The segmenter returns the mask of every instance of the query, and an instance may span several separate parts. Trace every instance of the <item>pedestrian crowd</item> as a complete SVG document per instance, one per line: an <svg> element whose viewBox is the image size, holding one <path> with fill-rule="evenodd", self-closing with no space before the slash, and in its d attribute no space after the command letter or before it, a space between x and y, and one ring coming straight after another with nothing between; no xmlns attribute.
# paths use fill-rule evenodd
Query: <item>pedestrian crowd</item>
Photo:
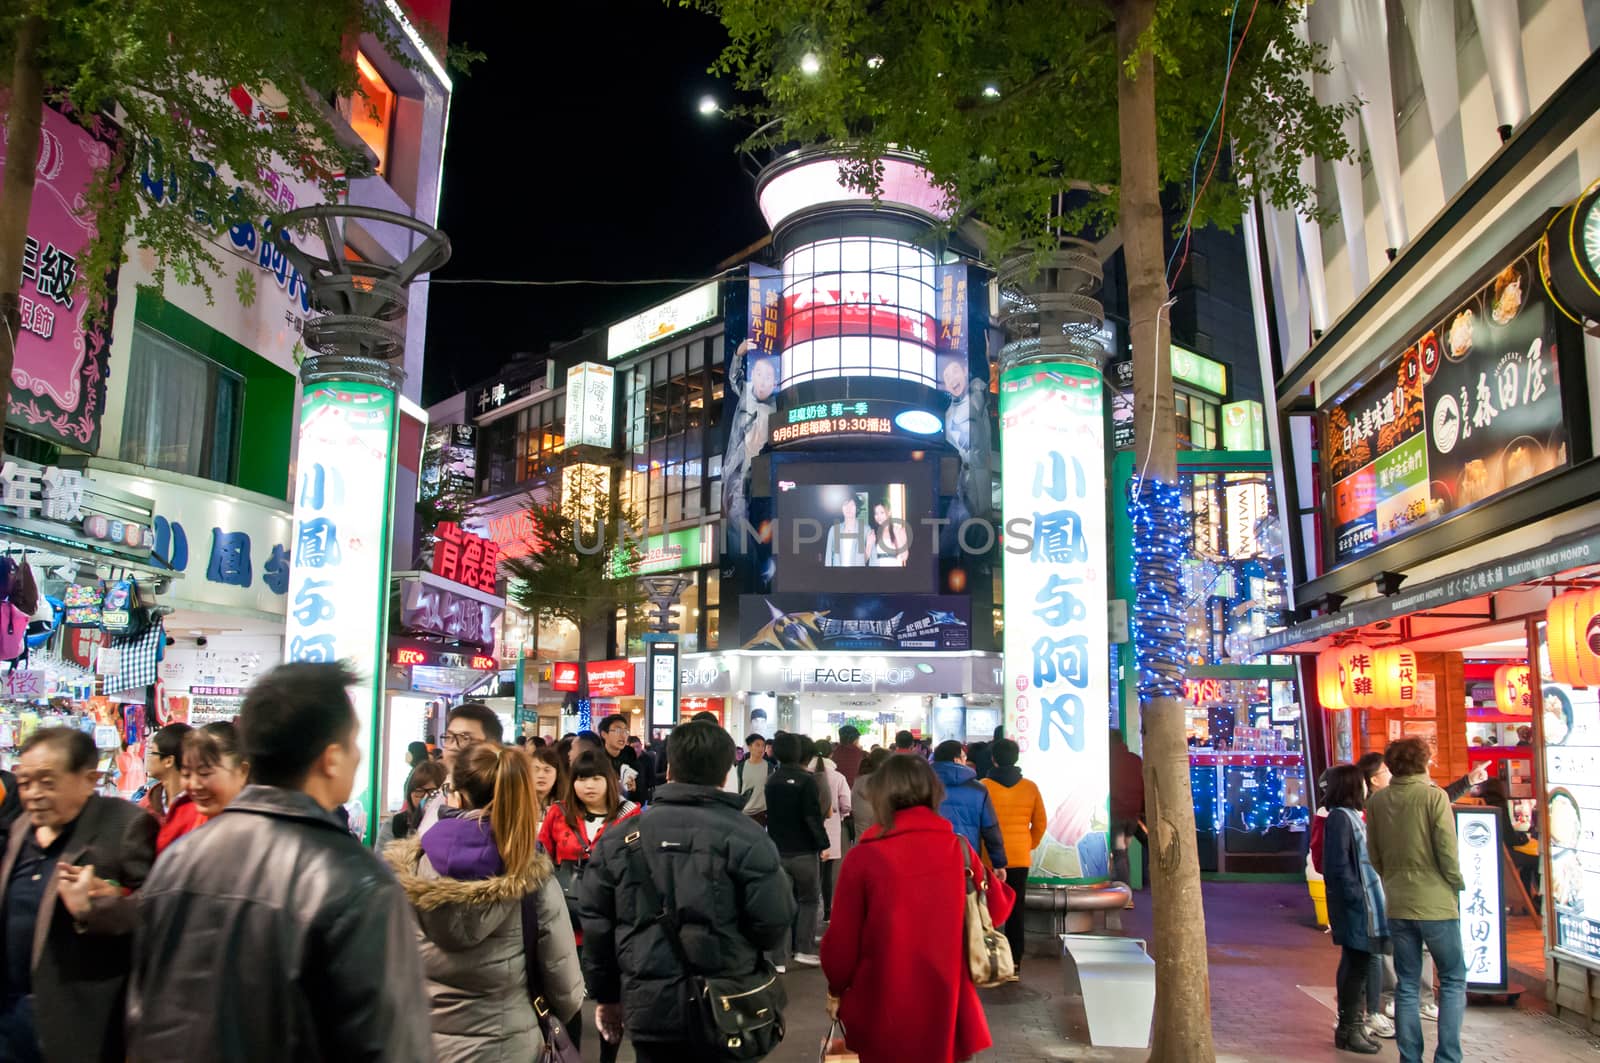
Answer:
<svg viewBox="0 0 1600 1063"><path fill-rule="evenodd" d="M902 731L891 749L863 750L856 728L841 726L836 743L790 733L748 736L740 759L733 739L708 713L675 727L663 747L644 747L620 715L558 742L508 742L493 710L471 702L450 709L437 749L413 742L399 810L382 823L378 855L353 836L343 808L371 771L360 750L358 717L345 691L356 678L339 664L290 663L252 685L235 723L166 726L150 737L146 766L151 783L133 802L100 795L94 741L74 728L40 728L24 742L0 815L0 1061L332 1060L575 1061L583 1039L598 1035L606 1062L627 1038L641 1063L761 1059L782 1040L789 967L821 967L838 1047L867 1062L965 1060L992 1044L977 988L1014 981L1023 950L1021 915L1031 853L1046 829L1039 789L1019 772L1016 742L929 745ZM594 1030L581 1022L583 1000L594 1001Z"/></svg>

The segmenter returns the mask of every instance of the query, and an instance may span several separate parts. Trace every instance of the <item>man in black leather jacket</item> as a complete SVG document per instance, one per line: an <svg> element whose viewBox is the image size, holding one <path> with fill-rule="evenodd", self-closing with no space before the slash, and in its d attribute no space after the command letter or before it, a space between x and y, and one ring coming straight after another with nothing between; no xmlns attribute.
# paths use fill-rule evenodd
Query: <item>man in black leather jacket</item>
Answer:
<svg viewBox="0 0 1600 1063"><path fill-rule="evenodd" d="M619 1040L625 1027L641 1063L697 1061L687 1041L688 983L686 973L627 869L626 836L637 830L642 834L646 859L663 904L675 913L684 950L697 973L710 976L755 972L761 953L786 938L795 909L789 882L780 865L777 850L758 824L743 814L741 797L720 790L735 756L732 738L714 723L692 722L675 727L668 744L668 782L656 790L655 802L646 812L603 835L582 878L583 963L589 995L597 1002L596 1021L607 1040Z"/></svg>
<svg viewBox="0 0 1600 1063"><path fill-rule="evenodd" d="M355 677L338 664L292 663L272 670L250 689L238 720L241 745L251 769L251 783L219 816L165 852L144 885L128 1007L129 1057L136 1061L197 1060L231 1063L384 1061L390 1063L434 1060L413 910L389 870L341 826L332 811L350 798L359 762L357 719L345 690Z"/></svg>

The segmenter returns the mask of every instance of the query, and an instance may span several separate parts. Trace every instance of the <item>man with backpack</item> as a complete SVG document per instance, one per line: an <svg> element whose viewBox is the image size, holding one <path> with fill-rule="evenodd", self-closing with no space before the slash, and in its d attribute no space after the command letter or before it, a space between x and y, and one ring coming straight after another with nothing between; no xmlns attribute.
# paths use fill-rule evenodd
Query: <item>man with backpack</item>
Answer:
<svg viewBox="0 0 1600 1063"><path fill-rule="evenodd" d="M580 910L584 935L583 963L589 995L596 1000L596 1024L607 1041L618 1042L626 1030L640 1063L709 1063L720 1060L758 1059L772 1051L781 1035L784 992L763 954L788 936L795 906L773 842L741 809L741 799L720 789L733 764L734 740L714 723L692 722L675 727L668 745L668 782L657 790L654 804L636 819L601 836L581 884Z"/></svg>

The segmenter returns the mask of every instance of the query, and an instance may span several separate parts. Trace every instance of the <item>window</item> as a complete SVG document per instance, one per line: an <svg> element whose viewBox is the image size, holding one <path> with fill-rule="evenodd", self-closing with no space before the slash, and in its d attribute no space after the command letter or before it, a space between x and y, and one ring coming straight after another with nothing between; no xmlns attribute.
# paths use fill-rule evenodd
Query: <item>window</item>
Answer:
<svg viewBox="0 0 1600 1063"><path fill-rule="evenodd" d="M244 385L242 377L150 328L136 324L130 355L121 445L121 460L225 483L235 483Z"/></svg>
<svg viewBox="0 0 1600 1063"><path fill-rule="evenodd" d="M716 448L724 384L722 337L712 335L640 360L623 371L622 387L626 405L628 458L630 467L621 485L624 504L646 522L650 533L720 512L720 455L705 453Z"/></svg>
<svg viewBox="0 0 1600 1063"><path fill-rule="evenodd" d="M356 52L357 88L354 96L346 101L343 111L353 130L377 156L376 174L386 176L396 107L396 94L365 55L361 51Z"/></svg>
<svg viewBox="0 0 1600 1063"><path fill-rule="evenodd" d="M1180 447L1185 449L1212 450L1217 448L1220 407L1216 402L1192 393L1177 391L1174 396L1177 440Z"/></svg>

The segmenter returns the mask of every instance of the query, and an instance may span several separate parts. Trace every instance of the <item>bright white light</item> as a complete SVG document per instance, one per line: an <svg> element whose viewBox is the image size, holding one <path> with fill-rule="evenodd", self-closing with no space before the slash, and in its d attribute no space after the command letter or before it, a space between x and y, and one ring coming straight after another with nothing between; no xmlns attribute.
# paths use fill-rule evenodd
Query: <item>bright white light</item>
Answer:
<svg viewBox="0 0 1600 1063"><path fill-rule="evenodd" d="M699 113L705 116L709 116L718 112L720 107L715 97L708 95L704 95L700 100L698 106Z"/></svg>
<svg viewBox="0 0 1600 1063"><path fill-rule="evenodd" d="M800 69L802 73L808 76L814 76L820 72L821 66L820 58L814 53L809 51L800 58Z"/></svg>
<svg viewBox="0 0 1600 1063"><path fill-rule="evenodd" d="M880 55L872 55L866 60L867 66L871 69L879 69L883 64L885 59Z"/></svg>
<svg viewBox="0 0 1600 1063"><path fill-rule="evenodd" d="M940 431L943 426L938 416L929 411L918 409L914 409L901 412L895 418L895 424L903 430L917 434L926 435L931 435Z"/></svg>
<svg viewBox="0 0 1600 1063"><path fill-rule="evenodd" d="M987 98L999 98L1000 94L999 88L993 84L986 84L982 91L982 95Z"/></svg>

